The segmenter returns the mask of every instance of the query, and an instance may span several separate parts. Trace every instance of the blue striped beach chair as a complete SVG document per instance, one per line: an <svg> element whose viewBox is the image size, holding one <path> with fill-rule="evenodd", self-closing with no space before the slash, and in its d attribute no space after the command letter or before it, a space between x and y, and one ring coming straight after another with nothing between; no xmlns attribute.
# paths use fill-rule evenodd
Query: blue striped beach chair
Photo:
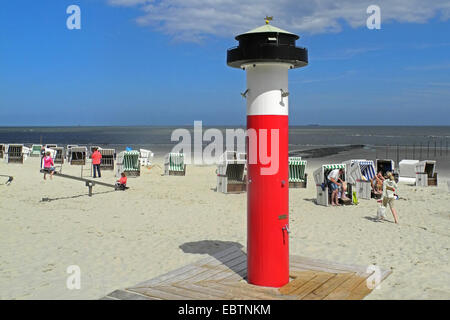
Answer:
<svg viewBox="0 0 450 320"><path fill-rule="evenodd" d="M372 195L372 180L376 175L375 167L373 161L369 160L351 160L344 162L347 166L347 182L352 185L355 189L356 193L358 199L371 199Z"/></svg>

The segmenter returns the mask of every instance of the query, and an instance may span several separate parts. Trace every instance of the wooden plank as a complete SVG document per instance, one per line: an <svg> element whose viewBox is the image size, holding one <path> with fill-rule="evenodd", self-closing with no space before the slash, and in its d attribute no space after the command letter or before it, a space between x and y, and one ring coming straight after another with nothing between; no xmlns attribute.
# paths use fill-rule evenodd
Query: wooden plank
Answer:
<svg viewBox="0 0 450 320"><path fill-rule="evenodd" d="M206 263L202 264L198 264L196 263L194 264L200 266L204 266L206 265L211 267L212 266L216 266L224 264L226 265L226 263L236 258L241 257L246 257L246 256L241 250L238 250L231 252L224 256L219 257L211 260Z"/></svg>
<svg viewBox="0 0 450 320"><path fill-rule="evenodd" d="M157 300L157 299L147 296L142 295L137 293L124 290L115 290L106 296L121 300Z"/></svg>
<svg viewBox="0 0 450 320"><path fill-rule="evenodd" d="M232 246L212 256L204 258L192 264L179 268L157 277L140 283L132 287L134 288L149 287L159 284L166 283L172 279L180 279L184 273L191 272L194 270L198 270L198 266L210 263L231 253L235 252L240 249L235 246ZM183 276L187 276L191 274L187 274Z"/></svg>
<svg viewBox="0 0 450 320"><path fill-rule="evenodd" d="M210 295L212 300L224 299L229 300L233 298L232 296L226 293L221 290L218 290L210 287L200 286L194 283L175 283L174 286L179 287L180 287L194 291L197 291Z"/></svg>
<svg viewBox="0 0 450 320"><path fill-rule="evenodd" d="M366 281L368 279L364 279L361 283L352 289L346 297L347 300L358 300L362 299L366 296L371 293L372 290L368 288Z"/></svg>
<svg viewBox="0 0 450 320"><path fill-rule="evenodd" d="M308 282L312 279L317 276L317 272L311 271L306 271L304 272L300 272L296 273L296 278L284 286L279 289L279 292L284 295L289 295L296 290Z"/></svg>
<svg viewBox="0 0 450 320"><path fill-rule="evenodd" d="M342 300L347 299L347 298L350 294L351 290L352 290L362 283L364 282L365 283L368 276L367 277L361 276L363 275L359 273L355 273L338 287L331 292L325 297L324 296L324 300Z"/></svg>
<svg viewBox="0 0 450 320"><path fill-rule="evenodd" d="M279 293L278 288L266 287L262 287L249 284L246 282L238 282L232 281L234 282L220 282L228 286L239 288L246 290L250 290L255 292L259 292L264 294L268 294L272 296L277 299L283 299L284 297Z"/></svg>
<svg viewBox="0 0 450 320"><path fill-rule="evenodd" d="M99 299L100 300L120 300L118 299L106 296Z"/></svg>
<svg viewBox="0 0 450 320"><path fill-rule="evenodd" d="M321 300L325 298L328 294L341 285L341 284L354 275L354 273L340 273L330 279L304 297L305 300Z"/></svg>
<svg viewBox="0 0 450 320"><path fill-rule="evenodd" d="M298 256L292 255L289 260L295 263L308 265L315 266L322 266L326 268L335 269L345 271L360 272L364 272L367 270L367 266L356 265L352 264L347 264L335 262L331 262L326 260L307 258L308 257Z"/></svg>
<svg viewBox="0 0 450 320"><path fill-rule="evenodd" d="M196 272L198 269L198 267L193 265L188 265L181 268L179 268L157 277L140 283L136 285L129 289L136 288L142 288L149 287L170 281L177 279L184 276L186 273L194 271Z"/></svg>
<svg viewBox="0 0 450 320"><path fill-rule="evenodd" d="M337 275L332 273L318 272L313 278L302 285L290 293L290 295L295 295L297 299L301 299L317 288L325 282Z"/></svg>
<svg viewBox="0 0 450 320"><path fill-rule="evenodd" d="M215 260L219 262L219 265L221 261L226 260L227 256L231 255L237 252L241 254L244 254L242 250L236 246L230 246L230 247L211 256L211 258L208 262L208 264L213 261Z"/></svg>
<svg viewBox="0 0 450 320"><path fill-rule="evenodd" d="M362 299L367 295L371 293L373 291L367 285L367 278L371 276L374 272L363 279L365 280L355 287L351 289L349 294L346 298L346 299L351 300L357 300ZM380 283L391 273L390 269L389 271L385 271L380 274Z"/></svg>
<svg viewBox="0 0 450 320"><path fill-rule="evenodd" d="M158 290L154 288L151 288L145 287L143 288L136 288L126 290L136 292L140 294L154 298L165 300L188 300L191 298L184 296L175 294L164 291Z"/></svg>
<svg viewBox="0 0 450 320"><path fill-rule="evenodd" d="M172 300L199 299L203 300L236 299L361 299L372 291L366 287L366 279L370 276L366 267L332 262L297 256L290 256L290 277L294 279L280 289L276 288L256 286L243 281L247 275L247 257L244 249L234 246L230 247L214 255L141 283L129 289L115 291L102 298L107 300L122 299L168 299ZM381 270L381 282L392 272L389 270Z"/></svg>
<svg viewBox="0 0 450 320"><path fill-rule="evenodd" d="M240 256L235 259L231 261L227 262L227 265L223 265L219 267L216 267L216 269L209 271L208 274L204 274L202 279L200 280L220 280L225 278L231 276L236 273L234 269L236 269L234 268L247 260L245 256Z"/></svg>
<svg viewBox="0 0 450 320"><path fill-rule="evenodd" d="M222 279L222 281L237 281L237 282L244 279L247 275L247 260L245 260L245 261L238 265L234 267L235 271L236 272L230 275Z"/></svg>
<svg viewBox="0 0 450 320"><path fill-rule="evenodd" d="M211 300L212 296L207 293L203 293L199 291L196 291L188 289L184 287L178 286L168 285L164 285L166 286L157 286L152 288L158 290L168 293L183 296L190 299L203 300Z"/></svg>
<svg viewBox="0 0 450 320"><path fill-rule="evenodd" d="M226 258L230 260L225 261L224 260L222 264L215 264L209 263L201 266L207 271L208 276L217 273L224 272L222 271L229 272L234 272L233 268L241 263L246 260L246 257L236 253L237 254L230 255ZM206 274L203 276L207 276Z"/></svg>
<svg viewBox="0 0 450 320"><path fill-rule="evenodd" d="M321 265L312 265L301 263L293 263L290 265L306 270L311 270L323 272L332 273L342 273L355 272L355 271L339 269L332 267L333 268L323 266Z"/></svg>
<svg viewBox="0 0 450 320"><path fill-rule="evenodd" d="M197 284L210 288L214 288L217 289L222 290L233 297L232 299L242 300L242 299L246 300L250 300L261 299L278 300L282 298L266 293L258 292L255 290L245 288L241 288L227 285L219 282L211 281L202 281Z"/></svg>

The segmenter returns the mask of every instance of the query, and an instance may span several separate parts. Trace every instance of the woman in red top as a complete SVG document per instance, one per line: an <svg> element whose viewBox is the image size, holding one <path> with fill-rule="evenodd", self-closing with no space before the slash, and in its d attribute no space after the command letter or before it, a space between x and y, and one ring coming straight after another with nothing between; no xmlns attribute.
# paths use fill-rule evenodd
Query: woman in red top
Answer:
<svg viewBox="0 0 450 320"><path fill-rule="evenodd" d="M50 173L50 178L51 180L54 173L55 167L54 169L54 164L53 160L50 155L50 152L47 152L45 157L43 158L44 168L44 180L46 180L46 174L49 173Z"/></svg>
<svg viewBox="0 0 450 320"><path fill-rule="evenodd" d="M100 165L102 157L101 153L99 152L97 148L96 148L93 153L92 155L93 173L93 178L96 178L96 172L98 172L98 177L101 178Z"/></svg>

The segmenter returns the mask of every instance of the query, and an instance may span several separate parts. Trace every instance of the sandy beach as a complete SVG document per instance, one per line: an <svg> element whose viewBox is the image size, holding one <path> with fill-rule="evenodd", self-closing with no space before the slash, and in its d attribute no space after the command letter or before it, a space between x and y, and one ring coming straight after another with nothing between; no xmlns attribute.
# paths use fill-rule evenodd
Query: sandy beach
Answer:
<svg viewBox="0 0 450 320"><path fill-rule="evenodd" d="M157 157L152 168L142 167L141 177L128 179L129 190L116 192L104 186L94 186L94 196L88 197L84 183L56 177L45 182L38 170L39 158L28 158L23 165L0 163L0 173L15 176L11 186L0 186L0 299L97 299L116 289L127 287L183 266L221 250L232 244L246 247L246 194L224 194L215 192L216 183L215 166L198 166L188 165L186 177L162 176L163 159ZM395 225L391 214L386 222L374 222L378 203L374 200L361 200L359 205L343 207L322 207L314 203L316 193L312 173L320 164L354 158L352 154L346 153L326 158L308 160L309 181L307 189L290 189L290 253L320 259L363 265L375 264L394 272L365 299L450 299L450 238L450 194L446 182L449 178L448 170L439 170L439 186L424 188L401 184L399 194L401 198L396 203L401 224ZM81 290L70 290L66 288L67 266L76 265L81 268ZM79 175L81 167L64 164L63 173ZM112 171L103 171L101 181L114 183L115 179Z"/></svg>

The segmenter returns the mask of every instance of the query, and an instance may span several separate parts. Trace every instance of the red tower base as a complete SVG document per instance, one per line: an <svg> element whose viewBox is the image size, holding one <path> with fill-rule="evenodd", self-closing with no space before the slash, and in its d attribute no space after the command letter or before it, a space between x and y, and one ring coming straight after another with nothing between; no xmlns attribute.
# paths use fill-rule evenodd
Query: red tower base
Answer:
<svg viewBox="0 0 450 320"><path fill-rule="evenodd" d="M289 282L289 242L288 236L289 214L288 150L288 115L248 115L247 120L247 127L249 134L249 139L247 145L248 173L247 206L247 244L248 266L248 282L256 285L274 287L281 287ZM271 163L267 163L266 155L271 159ZM278 170L271 172L270 166ZM257 139L252 138L252 132L256 135ZM278 128L278 139L275 135ZM263 172L265 169L269 174ZM274 158L278 156L278 161Z"/></svg>

